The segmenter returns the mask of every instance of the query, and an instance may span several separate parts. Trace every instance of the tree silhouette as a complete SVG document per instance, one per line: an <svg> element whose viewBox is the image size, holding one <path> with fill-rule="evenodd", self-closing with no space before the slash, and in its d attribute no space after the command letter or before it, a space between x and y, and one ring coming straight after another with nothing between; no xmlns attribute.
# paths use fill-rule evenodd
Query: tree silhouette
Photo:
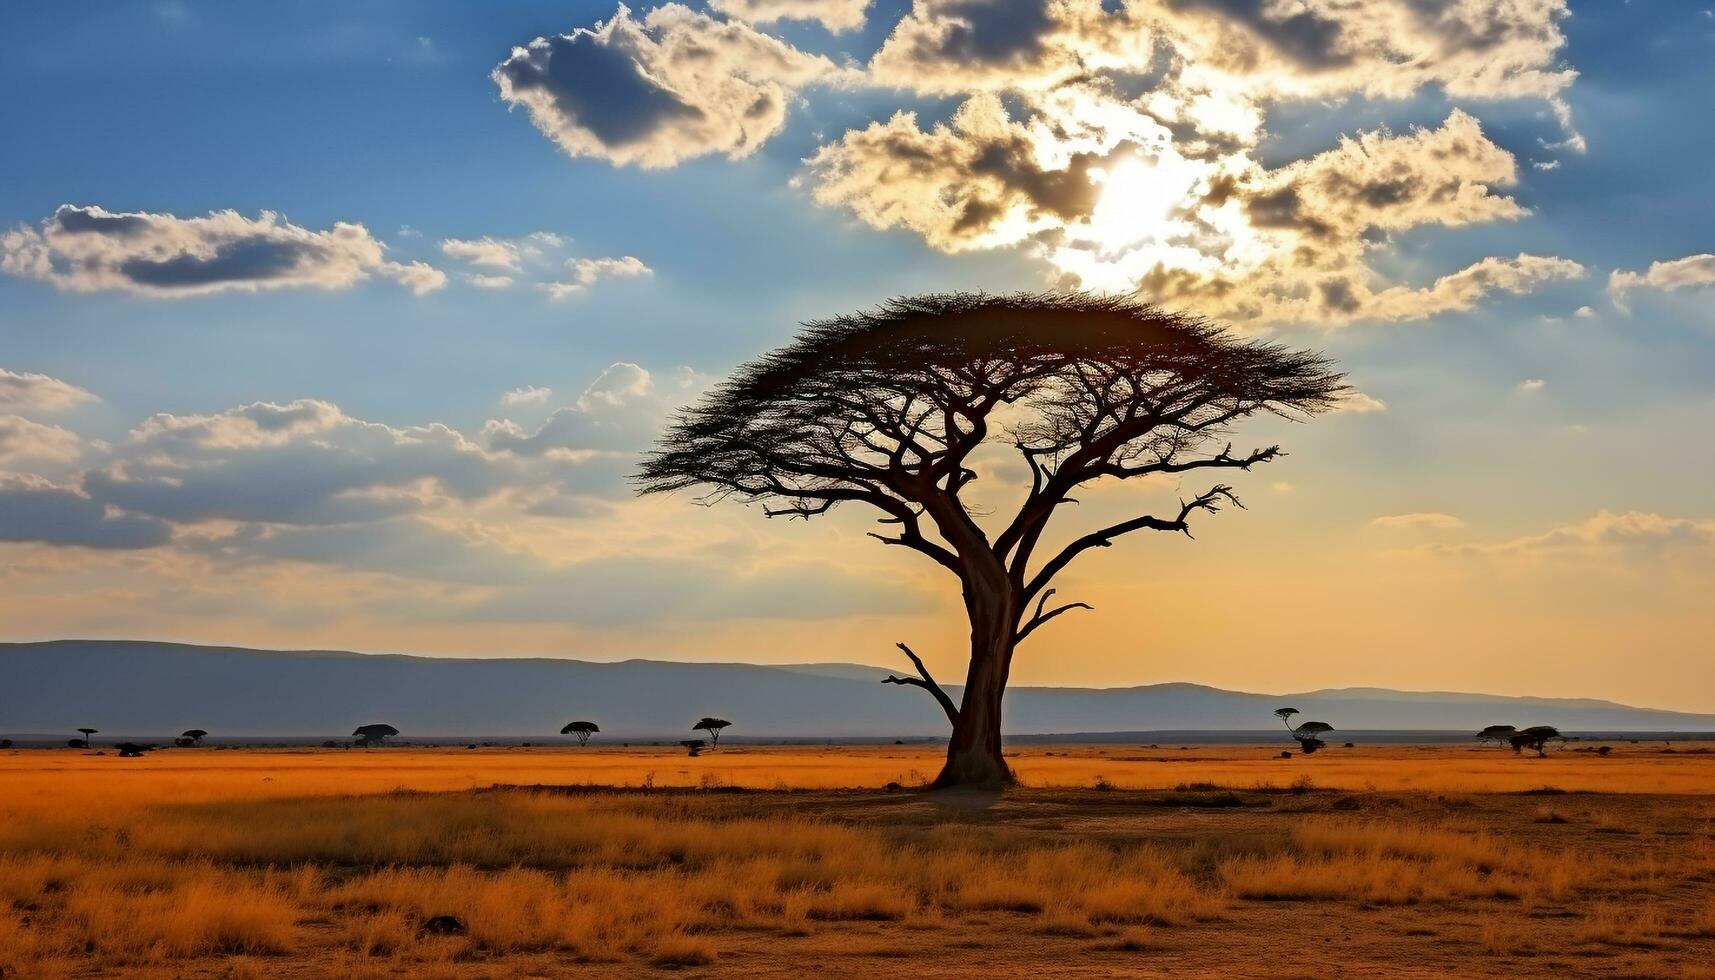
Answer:
<svg viewBox="0 0 1715 980"><path fill-rule="evenodd" d="M374 723L360 726L352 733L362 746L378 745L384 745L386 738L400 735L399 729L387 724Z"/></svg>
<svg viewBox="0 0 1715 980"><path fill-rule="evenodd" d="M710 735L711 748L718 748L718 740L722 729L731 725L731 721L710 717L704 717L693 726L693 730L704 730Z"/></svg>
<svg viewBox="0 0 1715 980"><path fill-rule="evenodd" d="M83 735L83 748L90 748L90 739L93 734L99 733L99 730L91 728L81 728L75 729Z"/></svg>
<svg viewBox="0 0 1715 980"><path fill-rule="evenodd" d="M204 738L209 734L207 731L199 729L192 729L184 731L181 735L181 738L189 739L192 745L201 745Z"/></svg>
<svg viewBox="0 0 1715 980"><path fill-rule="evenodd" d="M1308 755L1327 745L1319 736L1334 730L1333 726L1327 723L1318 721L1309 721L1291 729L1293 736L1299 743L1303 752Z"/></svg>
<svg viewBox="0 0 1715 980"><path fill-rule="evenodd" d="M1492 742L1498 747L1505 746L1518 730L1512 725L1492 725L1486 727L1476 734L1475 738L1480 741Z"/></svg>
<svg viewBox="0 0 1715 980"><path fill-rule="evenodd" d="M1516 754L1520 754L1522 749L1529 748L1537 752L1539 757L1546 756L1546 743L1553 740L1565 740L1554 726L1533 726L1517 732L1509 737L1508 742Z"/></svg>
<svg viewBox="0 0 1715 980"><path fill-rule="evenodd" d="M1091 530L1038 555L1053 515L1093 481L1179 475L1206 469L1244 469L1279 457L1278 446L1238 454L1216 442L1234 423L1260 412L1299 418L1331 408L1346 388L1323 356L1233 337L1207 321L1126 299L1079 294L957 294L891 300L875 310L810 323L794 343L748 364L677 419L642 465L637 485L643 494L701 487L705 504L729 498L762 504L766 515L811 519L849 501L874 507L891 532L872 536L928 557L959 579L970 629L970 647L961 703L956 706L905 646L918 676L889 679L931 692L953 726L946 761L936 784L1000 784L1012 780L1000 746L1002 700L1015 649L1045 624L1088 603L1051 604L1054 578L1082 554L1139 530L1189 533L1191 515L1239 503L1232 487L1216 483L1163 516L1142 515ZM966 497L978 474L971 455L991 441L1011 444L1028 477L1019 506L1004 523L979 524L989 513Z"/></svg>
<svg viewBox="0 0 1715 980"><path fill-rule="evenodd" d="M580 746L586 745L592 734L599 733L599 726L592 722L586 721L574 721L567 724L560 730L561 734L571 734L576 738Z"/></svg>
<svg viewBox="0 0 1715 980"><path fill-rule="evenodd" d="M1282 721L1289 732L1293 731L1293 727L1290 722L1291 717L1300 713L1299 710L1293 707L1283 707L1274 710L1273 714Z"/></svg>

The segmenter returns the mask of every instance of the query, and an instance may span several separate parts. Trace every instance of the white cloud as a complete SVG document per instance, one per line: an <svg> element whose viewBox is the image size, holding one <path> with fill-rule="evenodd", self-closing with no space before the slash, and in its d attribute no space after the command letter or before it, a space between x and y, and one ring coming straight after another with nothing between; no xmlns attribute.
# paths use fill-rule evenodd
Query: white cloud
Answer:
<svg viewBox="0 0 1715 980"><path fill-rule="evenodd" d="M76 459L81 453L81 441L75 433L62 427L34 422L16 415L0 415L0 464L11 464L23 461L61 463Z"/></svg>
<svg viewBox="0 0 1715 980"><path fill-rule="evenodd" d="M1385 402L1356 389L1350 389L1340 397L1334 408L1335 413L1366 414L1384 412L1389 408Z"/></svg>
<svg viewBox="0 0 1715 980"><path fill-rule="evenodd" d="M499 275L477 274L473 273L466 276L466 281L471 285L478 288L489 290L503 290L511 287L515 281L511 276Z"/></svg>
<svg viewBox="0 0 1715 980"><path fill-rule="evenodd" d="M1361 134L1328 151L1270 171L1258 165L1248 150L1187 155L1173 129L1144 110L1072 83L1033 97L1041 115L1016 120L1000 97L981 93L966 100L950 121L922 131L914 114L903 112L822 148L810 161L818 203L847 208L872 227L910 229L944 252L1024 245L1058 271L1060 284L1114 291L1138 290L1150 299L1241 322L1342 324L1362 320L1410 320L1469 308L1494 291L1522 292L1550 279L1582 275L1582 267L1570 260L1530 255L1484 259L1421 288L1386 282L1371 263L1387 235L1430 224L1453 227L1522 217L1526 212L1512 198L1491 192L1516 180L1514 158L1487 138L1473 116L1455 110L1439 128L1397 136L1384 131Z"/></svg>
<svg viewBox="0 0 1715 980"><path fill-rule="evenodd" d="M92 393L81 387L40 373L18 372L0 368L0 411L20 413L37 412L60 412L97 399Z"/></svg>
<svg viewBox="0 0 1715 980"><path fill-rule="evenodd" d="M537 386L525 386L507 391L500 397L500 403L507 407L542 404L547 402L552 395L552 388Z"/></svg>
<svg viewBox="0 0 1715 980"><path fill-rule="evenodd" d="M440 250L448 257L474 265L507 270L519 269L519 247L512 242L485 236L478 239L443 239L440 243Z"/></svg>
<svg viewBox="0 0 1715 980"><path fill-rule="evenodd" d="M492 420L484 426L483 441L491 450L524 456L549 456L571 459L588 459L592 455L645 445L672 411L695 397L708 383L708 379L685 367L660 384L652 373L632 362L617 362L607 367L584 389L572 405L557 410L533 433L511 420Z"/></svg>
<svg viewBox="0 0 1715 980"><path fill-rule="evenodd" d="M512 282L508 275L520 272L525 264L546 261L548 252L560 250L567 240L556 232L536 231L514 239L486 236L470 239L446 238L439 243L440 250L448 257L475 267L496 270L505 275L494 274L484 275L473 274L467 277L474 284L488 288L500 288L495 282L505 278L508 285Z"/></svg>
<svg viewBox="0 0 1715 980"><path fill-rule="evenodd" d="M810 21L819 22L831 32L854 30L863 26L866 18L866 11L873 0L711 0L710 8L737 20L755 24L769 23L781 20Z"/></svg>
<svg viewBox="0 0 1715 980"><path fill-rule="evenodd" d="M385 258L384 247L361 223L337 222L326 231L314 231L289 223L273 212L263 211L254 220L229 210L191 218L148 212L113 213L97 206L63 205L37 229L20 227L0 235L0 269L13 275L41 280L72 292L120 291L165 298L292 287L344 288L376 275L395 280L419 296L443 287L446 275L422 262L398 263Z"/></svg>
<svg viewBox="0 0 1715 980"><path fill-rule="evenodd" d="M518 48L490 73L504 101L525 108L538 128L571 156L595 156L617 164L661 168L704 154L720 153L734 159L749 155L782 128L792 94L802 86L834 76L838 70L828 58L807 54L740 22L719 20L674 2L650 10L640 21L622 4L611 18L591 29L536 39Z"/></svg>
<svg viewBox="0 0 1715 980"><path fill-rule="evenodd" d="M1577 308L1572 316L1582 319L1588 319L1596 317L1596 312L1590 305L1585 305Z"/></svg>
<svg viewBox="0 0 1715 980"><path fill-rule="evenodd" d="M1543 390L1547 384L1545 380L1536 378L1522 380L1518 385L1518 390L1523 393L1534 393Z"/></svg>
<svg viewBox="0 0 1715 980"><path fill-rule="evenodd" d="M83 486L92 498L125 510L182 523L217 520L296 524L338 524L362 522L432 509L445 500L477 500L524 479L511 464L494 458L455 430L441 424L395 427L350 417L333 403L304 398L285 404L261 402L207 415L157 414L138 425L113 449L104 465L83 475Z"/></svg>
<svg viewBox="0 0 1715 980"><path fill-rule="evenodd" d="M1651 512L1603 510L1583 521L1556 527L1545 532L1494 543L1437 547L1443 553L1480 557L1511 557L1542 559L1580 560L1611 564L1617 562L1648 565L1671 559L1704 563L1715 561L1715 520L1671 517Z"/></svg>
<svg viewBox="0 0 1715 980"><path fill-rule="evenodd" d="M621 257L581 258L568 260L565 267L572 275L571 281L560 281L541 284L542 288L556 301L581 294L598 281L610 278L632 278L653 276L653 270L640 260L632 256Z"/></svg>
<svg viewBox="0 0 1715 980"><path fill-rule="evenodd" d="M654 389L653 378L647 370L636 364L628 362L616 362L605 369L580 395L576 403L580 410L589 411L598 406L617 408L650 395Z"/></svg>
<svg viewBox="0 0 1715 980"><path fill-rule="evenodd" d="M1370 522L1370 526L1386 529L1414 529L1447 530L1462 528L1466 526L1464 521L1453 515L1437 512L1415 512L1377 517Z"/></svg>
<svg viewBox="0 0 1715 980"><path fill-rule="evenodd" d="M1608 287L1611 298L1617 307L1624 310L1627 293L1635 289L1648 288L1666 291L1706 287L1715 284L1715 254L1702 253L1673 260L1653 262L1644 273L1616 270L1610 276Z"/></svg>

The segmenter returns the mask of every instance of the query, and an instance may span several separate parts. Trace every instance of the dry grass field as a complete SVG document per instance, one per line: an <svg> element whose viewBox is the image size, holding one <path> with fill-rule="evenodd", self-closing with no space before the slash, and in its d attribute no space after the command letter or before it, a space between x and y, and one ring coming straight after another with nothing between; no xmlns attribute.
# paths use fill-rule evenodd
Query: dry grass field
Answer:
<svg viewBox="0 0 1715 980"><path fill-rule="evenodd" d="M0 963L6 977L479 977L626 976L675 970L710 976L1390 976L1715 976L1715 753L1618 742L1608 757L1562 749L1541 760L1476 746L1333 749L1285 760L1271 747L1028 747L1014 756L1024 786L1004 795L918 793L907 788L936 769L936 751L918 747L727 748L693 759L668 749L165 750L137 760L65 749L0 752ZM424 928L438 915L459 920L452 934Z"/></svg>

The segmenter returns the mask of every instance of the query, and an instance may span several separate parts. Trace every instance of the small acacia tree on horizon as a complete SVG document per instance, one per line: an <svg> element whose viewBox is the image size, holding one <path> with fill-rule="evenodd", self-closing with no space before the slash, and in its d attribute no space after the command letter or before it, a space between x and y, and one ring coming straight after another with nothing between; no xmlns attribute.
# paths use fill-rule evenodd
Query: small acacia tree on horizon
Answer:
<svg viewBox="0 0 1715 980"><path fill-rule="evenodd" d="M1539 757L1545 757L1547 742L1554 740L1565 741L1564 736L1553 726L1532 726L1519 731L1508 738L1508 743L1516 754L1521 754L1523 748L1533 749Z"/></svg>
<svg viewBox="0 0 1715 980"><path fill-rule="evenodd" d="M373 746L383 746L387 738L396 736L400 734L399 730L390 724L378 723L360 725L352 734L360 746L366 747Z"/></svg>
<svg viewBox="0 0 1715 980"><path fill-rule="evenodd" d="M813 518L849 501L873 506L890 531L873 537L924 554L959 580L971 632L968 665L960 704L938 685L914 651L900 643L918 674L886 681L921 687L935 697L953 728L938 786L1011 782L1001 743L1001 703L1016 648L1045 624L1087 602L1052 604L1054 578L1084 552L1139 530L1189 533L1191 515L1239 503L1232 487L1217 483L1162 516L1144 515L1096 528L1038 556L1052 516L1088 483L1215 469L1245 469L1281 456L1278 446L1238 454L1214 447L1233 423L1259 413L1302 418L1332 407L1346 389L1324 356L1234 337L1208 321L1124 298L1076 294L958 293L891 300L875 310L809 323L795 342L746 365L677 419L643 463L636 483L643 494L700 487L705 503L731 498L763 504L767 516ZM992 441L1012 445L1029 478L1011 519L984 527L987 513L964 495L978 475L971 454Z"/></svg>
<svg viewBox="0 0 1715 980"><path fill-rule="evenodd" d="M718 748L718 742L721 731L733 723L723 719L711 717L704 717L693 726L692 731L700 730L705 731L710 735L710 748Z"/></svg>
<svg viewBox="0 0 1715 980"><path fill-rule="evenodd" d="M581 720L570 722L561 729L561 734L570 734L574 736L580 746L586 746L592 735L601 731L596 723Z"/></svg>
<svg viewBox="0 0 1715 980"><path fill-rule="evenodd" d="M1490 742L1499 747L1505 747L1509 741L1518 731L1515 726L1507 725L1491 725L1484 728L1475 735L1476 740Z"/></svg>

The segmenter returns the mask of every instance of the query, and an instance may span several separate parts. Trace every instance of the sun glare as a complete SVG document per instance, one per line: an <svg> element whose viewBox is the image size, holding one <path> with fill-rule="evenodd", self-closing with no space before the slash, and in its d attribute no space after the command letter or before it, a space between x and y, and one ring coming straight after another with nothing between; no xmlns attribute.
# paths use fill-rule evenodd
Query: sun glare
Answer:
<svg viewBox="0 0 1715 980"><path fill-rule="evenodd" d="M1133 158L1122 161L1099 174L1092 170L1092 177L1100 181L1102 189L1089 221L1092 237L1105 248L1118 249L1148 239L1160 239L1167 236L1175 223L1174 212L1189 190L1190 182L1184 169L1165 165L1165 158L1159 158L1153 163Z"/></svg>

